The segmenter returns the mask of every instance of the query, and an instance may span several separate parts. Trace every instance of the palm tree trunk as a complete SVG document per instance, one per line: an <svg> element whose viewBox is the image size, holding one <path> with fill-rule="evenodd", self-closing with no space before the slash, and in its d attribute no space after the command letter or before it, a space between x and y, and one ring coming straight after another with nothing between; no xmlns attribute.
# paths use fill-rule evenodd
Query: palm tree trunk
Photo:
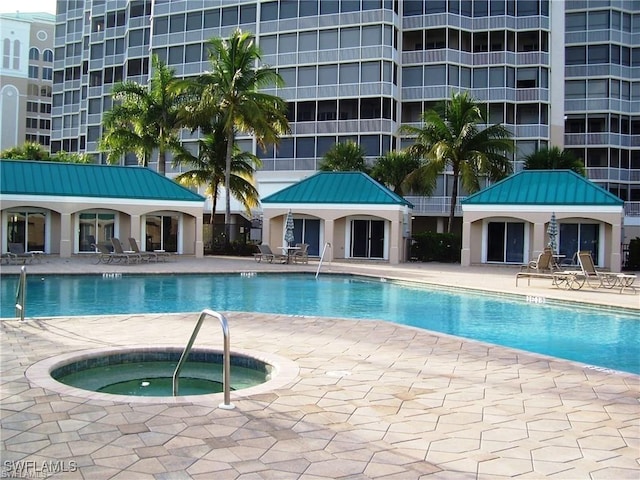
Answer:
<svg viewBox="0 0 640 480"><path fill-rule="evenodd" d="M231 193L230 186L231 166L231 162L233 150L234 139L233 132L233 128L231 128L227 136L226 160L225 171L225 220L225 245L228 246L230 242L230 222L231 218L230 203Z"/></svg>
<svg viewBox="0 0 640 480"><path fill-rule="evenodd" d="M459 174L458 170L454 168L453 173L453 182L451 196L451 202L447 229L447 233L451 233L452 229L452 225L454 220L455 210L457 201L458 191L458 180Z"/></svg>
<svg viewBox="0 0 640 480"><path fill-rule="evenodd" d="M161 149L159 152L158 159L158 173L164 176L166 173L165 162L166 164L166 155L165 151Z"/></svg>

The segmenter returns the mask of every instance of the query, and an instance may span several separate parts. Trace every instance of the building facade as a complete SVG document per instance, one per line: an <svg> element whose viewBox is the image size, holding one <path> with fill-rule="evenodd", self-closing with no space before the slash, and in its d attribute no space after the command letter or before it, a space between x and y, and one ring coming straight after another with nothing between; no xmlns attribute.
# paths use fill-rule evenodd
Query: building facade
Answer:
<svg viewBox="0 0 640 480"><path fill-rule="evenodd" d="M54 56L53 52L55 16L47 13L18 13L12 14L2 13L0 17L0 40L2 44L2 60L0 64L0 151L22 145L26 142L38 143L48 152L50 143L53 73Z"/></svg>
<svg viewBox="0 0 640 480"><path fill-rule="evenodd" d="M266 63L277 69L286 85L268 91L289 101L289 116L292 132L276 147L261 151L250 137L239 138L241 148L255 152L264 162L256 177L262 198L314 173L323 156L336 142L354 140L364 147L369 161L412 142L398 134L400 125L419 125L421 112L460 90L468 91L476 100L488 103L489 123L502 123L514 133L517 150L513 158L514 172L521 171L524 156L551 144L570 149L584 160L589 178L626 201L625 238L640 235L640 24L640 3L632 0L474 0L399 1L395 0L261 0L179 0L66 0L57 3L51 149L92 154L98 163L104 161L96 146L102 132L102 115L112 107L110 92L114 83L124 80L148 82L151 52L156 54L181 77L196 76L209 68L205 44L211 37L227 37L237 28L255 33ZM448 171L439 180L433 198L407 197L414 206L414 230L442 230L449 207L452 175ZM195 143L195 138L186 131L182 140ZM136 164L135 157L125 158L123 164ZM453 230L461 231L461 214Z"/></svg>

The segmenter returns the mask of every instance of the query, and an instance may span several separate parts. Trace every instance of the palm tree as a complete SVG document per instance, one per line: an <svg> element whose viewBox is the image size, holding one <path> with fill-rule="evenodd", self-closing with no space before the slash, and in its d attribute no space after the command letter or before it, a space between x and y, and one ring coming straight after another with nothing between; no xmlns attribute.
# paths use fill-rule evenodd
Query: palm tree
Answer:
<svg viewBox="0 0 640 480"><path fill-rule="evenodd" d="M185 149L174 157L174 164L190 166L194 168L175 177L177 182L189 187L195 187L206 186L206 194L211 197L212 205L210 223L213 224L220 187L225 184L226 158L226 143L222 125L212 133L205 135L199 142L199 152L197 158ZM234 197L240 200L248 211L259 204L259 193L252 182L253 175L256 167L262 166L260 159L251 153L243 152L235 145L233 151L231 166L230 184L230 190Z"/></svg>
<svg viewBox="0 0 640 480"><path fill-rule="evenodd" d="M407 148L410 153L425 159L425 163L409 176L420 177L434 186L437 175L443 173L448 165L453 172L453 183L447 233L451 232L457 200L459 181L468 192L472 193L480 189L480 178L486 176L492 181L503 178L513 171L509 155L514 149L510 131L500 124L489 125L485 128L480 128L480 124L487 124L484 109L465 92L453 94L451 99L444 101L434 109L422 112L423 127L402 126L400 132L415 136L415 143Z"/></svg>
<svg viewBox="0 0 640 480"><path fill-rule="evenodd" d="M319 166L319 170L324 171L361 171L367 173L369 170L365 163L365 151L360 145L350 139L349 141L337 143L326 152Z"/></svg>
<svg viewBox="0 0 640 480"><path fill-rule="evenodd" d="M252 34L236 30L228 39L216 38L209 39L211 71L200 76L192 82L191 93L196 97L185 109L191 128L200 127L205 133L211 131L218 122L222 124L226 148L225 159L225 179L224 184L226 192L225 213L225 240L229 242L232 158L237 131L254 135L259 146L264 149L267 144L277 144L281 135L289 132L286 101L276 96L260 92L261 88L274 85L283 86L283 80L275 70L266 66L255 66L261 58L261 52Z"/></svg>
<svg viewBox="0 0 640 480"><path fill-rule="evenodd" d="M178 114L182 103L182 94L179 81L174 75L174 71L161 62L156 54L152 58L153 73L149 87L130 81L114 84L112 95L115 101L113 109L104 115L105 132L99 143L101 151L106 151L109 164L118 161L123 154L134 152L142 165L147 166L153 151L158 149L158 173L164 175L166 171L166 152L179 150L180 144L178 135L182 125Z"/></svg>
<svg viewBox="0 0 640 480"><path fill-rule="evenodd" d="M542 149L524 157L524 170L565 169L571 170L583 176L585 175L585 170L584 163L576 157L571 151L563 150L554 146L554 147Z"/></svg>
<svg viewBox="0 0 640 480"><path fill-rule="evenodd" d="M401 196L404 196L404 191L407 186L407 178L411 172L417 170L420 166L420 160L416 157L403 150L404 151L392 151L388 152L383 156L377 159L371 171L371 176L381 183L391 187L395 193Z"/></svg>

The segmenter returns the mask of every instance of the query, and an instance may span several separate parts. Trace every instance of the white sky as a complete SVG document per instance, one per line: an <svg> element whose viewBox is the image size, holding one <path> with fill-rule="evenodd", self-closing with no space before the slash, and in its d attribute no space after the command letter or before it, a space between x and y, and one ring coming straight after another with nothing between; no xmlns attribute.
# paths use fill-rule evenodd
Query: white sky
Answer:
<svg viewBox="0 0 640 480"><path fill-rule="evenodd" d="M32 12L45 12L55 14L56 0L0 0L0 13L14 13L18 11L27 13Z"/></svg>

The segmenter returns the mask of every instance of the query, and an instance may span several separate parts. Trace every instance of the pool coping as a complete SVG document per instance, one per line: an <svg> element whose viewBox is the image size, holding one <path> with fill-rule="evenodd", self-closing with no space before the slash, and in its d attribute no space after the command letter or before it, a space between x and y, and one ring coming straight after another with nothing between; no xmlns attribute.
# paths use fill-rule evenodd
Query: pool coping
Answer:
<svg viewBox="0 0 640 480"><path fill-rule="evenodd" d="M90 400L104 401L116 403L164 404L168 405L183 404L204 404L209 405L218 401L222 402L224 398L223 392L213 394L197 395L159 396L150 397L123 395L95 392L67 385L57 381L50 374L56 369L71 363L108 354L123 354L136 352L168 349L180 351L184 350L184 346L173 344L136 345L113 346L79 350L46 358L31 365L25 370L25 377L33 384L60 394L73 396ZM294 382L299 374L299 368L296 363L289 359L275 354L257 351L233 348L230 352L232 356L236 355L249 357L263 362L273 367L270 380L255 386L232 391L231 395L232 399L243 399L251 396L270 392L283 387ZM195 350L209 352L222 355L224 351L220 349L205 347L199 347Z"/></svg>

